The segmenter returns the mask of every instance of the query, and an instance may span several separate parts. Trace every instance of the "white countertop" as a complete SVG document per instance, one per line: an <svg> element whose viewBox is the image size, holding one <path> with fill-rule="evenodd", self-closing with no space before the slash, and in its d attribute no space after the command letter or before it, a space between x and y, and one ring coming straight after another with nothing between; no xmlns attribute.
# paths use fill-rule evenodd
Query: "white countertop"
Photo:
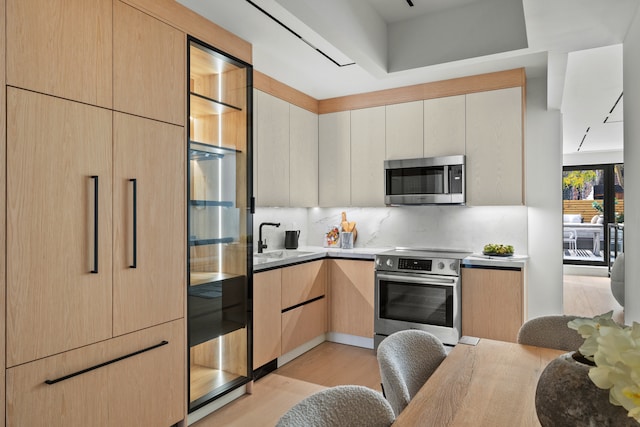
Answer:
<svg viewBox="0 0 640 427"><path fill-rule="evenodd" d="M515 255L508 257L489 256L481 254L475 254L475 253L462 260L463 266L478 266L501 267L505 267L524 268L529 257L525 255Z"/></svg>
<svg viewBox="0 0 640 427"><path fill-rule="evenodd" d="M268 251L261 255L254 254L253 271L257 272L268 269L286 266L288 265L325 258L336 258L357 259L374 260L376 254L390 250L395 248L390 247L372 248L355 248L351 249L333 248L328 248L316 246L300 246L296 250L276 249ZM480 267L484 266L493 267L503 267L524 268L529 257L525 255L516 255L509 257L486 256L479 253L475 253L462 259L462 265L470 267ZM276 254L281 252L285 253L281 256L277 257L269 257L270 253Z"/></svg>
<svg viewBox="0 0 640 427"><path fill-rule="evenodd" d="M376 254L382 252L393 249L389 247L377 248L355 248L351 249L333 248L328 248L316 246L302 246L293 251L292 249L292 256L276 257L272 258L268 257L269 253L287 252L289 250L283 249L278 249L267 251L261 256L254 255L253 271L255 272L276 267L280 267L301 262L309 261L328 257L333 258L362 259L374 260ZM303 252L303 254L295 254L295 252Z"/></svg>

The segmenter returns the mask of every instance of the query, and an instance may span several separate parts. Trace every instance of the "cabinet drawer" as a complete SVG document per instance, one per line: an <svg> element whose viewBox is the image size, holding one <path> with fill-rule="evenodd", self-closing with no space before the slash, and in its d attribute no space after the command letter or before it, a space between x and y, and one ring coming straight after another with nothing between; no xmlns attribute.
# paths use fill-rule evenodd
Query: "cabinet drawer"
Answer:
<svg viewBox="0 0 640 427"><path fill-rule="evenodd" d="M282 314L282 355L320 335L327 331L327 321L326 298L322 298L311 303L287 311Z"/></svg>
<svg viewBox="0 0 640 427"><path fill-rule="evenodd" d="M326 266L324 260L320 260L289 267L282 268L282 310L321 296L325 295L327 278Z"/></svg>
<svg viewBox="0 0 640 427"><path fill-rule="evenodd" d="M183 418L185 382L184 321L180 319L172 322L75 350L63 353L9 369L6 376L7 426L102 426L143 425L166 426L174 424ZM51 384L44 381L66 378Z"/></svg>

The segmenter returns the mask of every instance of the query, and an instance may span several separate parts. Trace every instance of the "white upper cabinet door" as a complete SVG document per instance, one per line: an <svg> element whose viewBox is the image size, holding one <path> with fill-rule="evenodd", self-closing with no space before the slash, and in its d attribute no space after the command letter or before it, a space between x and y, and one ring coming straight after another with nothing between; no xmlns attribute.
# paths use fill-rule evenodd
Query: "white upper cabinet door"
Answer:
<svg viewBox="0 0 640 427"><path fill-rule="evenodd" d="M467 116L466 175L467 205L522 205L524 197L523 190L523 164L522 87L515 87L506 89L476 93L467 95L466 104Z"/></svg>
<svg viewBox="0 0 640 427"><path fill-rule="evenodd" d="M311 207L318 206L318 115L294 105L290 105L290 153L289 166L290 170L289 201L291 207Z"/></svg>
<svg viewBox="0 0 640 427"><path fill-rule="evenodd" d="M386 152L385 159L389 160L396 159L418 158L423 157L423 101L416 101L406 103L390 105L386 105Z"/></svg>
<svg viewBox="0 0 640 427"><path fill-rule="evenodd" d="M465 95L458 95L458 96L430 99L424 101L424 157L430 157L438 156L459 155L465 153Z"/></svg>
<svg viewBox="0 0 640 427"><path fill-rule="evenodd" d="M289 207L289 103L261 91L257 91L256 102L257 106L256 149L257 157L256 202L258 206L269 207Z"/></svg>
<svg viewBox="0 0 640 427"><path fill-rule="evenodd" d="M319 203L321 207L339 207L351 205L351 181L350 138L351 114L348 110L340 112L324 114L319 116Z"/></svg>
<svg viewBox="0 0 640 427"><path fill-rule="evenodd" d="M385 137L385 106L355 110L351 111L351 206L384 206L384 169Z"/></svg>

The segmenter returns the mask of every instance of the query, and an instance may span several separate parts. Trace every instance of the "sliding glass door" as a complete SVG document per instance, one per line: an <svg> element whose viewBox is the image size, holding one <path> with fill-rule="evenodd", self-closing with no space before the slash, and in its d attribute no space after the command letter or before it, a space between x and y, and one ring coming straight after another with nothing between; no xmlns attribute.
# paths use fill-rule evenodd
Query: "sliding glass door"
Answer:
<svg viewBox="0 0 640 427"><path fill-rule="evenodd" d="M609 260L608 239L609 228L607 224L624 223L624 168L622 164L604 164L606 165L568 166L563 167L563 251L565 264L607 265Z"/></svg>

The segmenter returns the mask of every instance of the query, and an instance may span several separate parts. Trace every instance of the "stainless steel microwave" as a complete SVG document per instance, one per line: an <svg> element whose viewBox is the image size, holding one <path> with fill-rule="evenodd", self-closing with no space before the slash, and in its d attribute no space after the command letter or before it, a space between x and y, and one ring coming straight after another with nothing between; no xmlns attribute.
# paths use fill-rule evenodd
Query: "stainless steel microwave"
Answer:
<svg viewBox="0 0 640 427"><path fill-rule="evenodd" d="M460 155L436 157L394 160L388 160L384 161L385 175L385 205L419 205L442 204L465 204L466 200L465 193L465 155Z"/></svg>

